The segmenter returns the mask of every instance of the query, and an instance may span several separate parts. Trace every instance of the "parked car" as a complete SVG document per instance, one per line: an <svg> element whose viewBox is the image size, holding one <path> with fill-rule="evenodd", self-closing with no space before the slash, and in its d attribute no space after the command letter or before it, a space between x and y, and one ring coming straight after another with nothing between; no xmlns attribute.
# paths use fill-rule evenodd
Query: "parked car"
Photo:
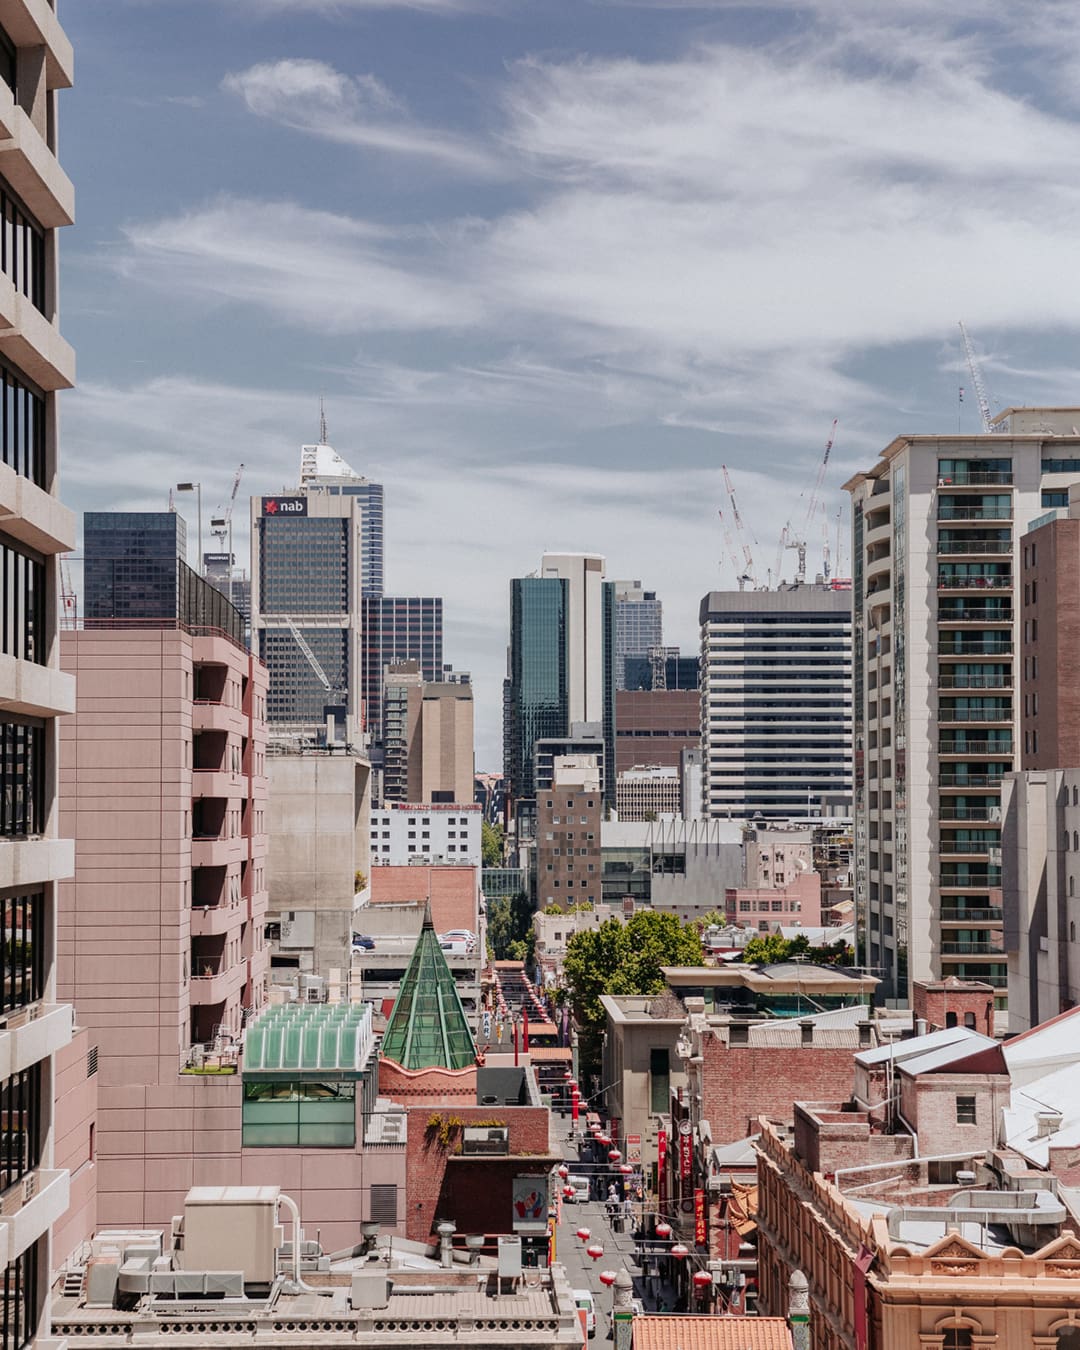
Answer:
<svg viewBox="0 0 1080 1350"><path fill-rule="evenodd" d="M376 945L374 939L369 936L353 933L352 938L352 944L353 950L374 950Z"/></svg>
<svg viewBox="0 0 1080 1350"><path fill-rule="evenodd" d="M440 935L440 942L448 942L465 943L467 952L472 953L476 947L476 936L469 930L450 930Z"/></svg>
<svg viewBox="0 0 1080 1350"><path fill-rule="evenodd" d="M587 1334L590 1338L594 1336L596 1331L596 1318L594 1298L592 1292L587 1289L573 1289L572 1294L577 1308L585 1311L586 1317L586 1328Z"/></svg>

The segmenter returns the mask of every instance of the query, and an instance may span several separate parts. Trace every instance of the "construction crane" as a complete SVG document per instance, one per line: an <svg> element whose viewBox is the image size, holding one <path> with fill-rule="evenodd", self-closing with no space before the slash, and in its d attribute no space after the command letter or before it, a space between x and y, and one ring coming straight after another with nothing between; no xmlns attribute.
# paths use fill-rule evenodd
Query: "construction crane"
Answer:
<svg viewBox="0 0 1080 1350"><path fill-rule="evenodd" d="M804 521L797 531L789 520L781 530L778 554L778 561L782 550L787 549L796 550L798 558L796 577L799 584L804 583L806 578L807 542L820 502L821 491L825 480L839 420L834 418L813 486L810 492ZM828 526L826 521L823 567L824 575L828 578L830 566L828 542ZM800 502L805 493L800 495Z"/></svg>
<svg viewBox="0 0 1080 1350"><path fill-rule="evenodd" d="M745 538L743 521L739 511L731 478L726 465L722 465L722 471L734 521L736 533L746 564L746 570L745 577L740 577L739 581L749 580L756 590L757 585L754 562L751 550Z"/></svg>
<svg viewBox="0 0 1080 1350"><path fill-rule="evenodd" d="M210 522L210 533L219 540L219 551L225 551L227 542L228 570L228 599L233 603L233 566L232 519L234 506L244 467L242 462L236 471L228 504L220 516L212 518Z"/></svg>
<svg viewBox="0 0 1080 1350"><path fill-rule="evenodd" d="M725 543L735 575L740 584L739 589L743 588L743 578L730 526L722 510L717 508Z"/></svg>
<svg viewBox="0 0 1080 1350"><path fill-rule="evenodd" d="M332 685L323 668L292 618L283 615L279 618L286 626L318 679L328 693L339 695L343 692Z"/></svg>
<svg viewBox="0 0 1080 1350"><path fill-rule="evenodd" d="M59 561L60 584L62 601L62 619L65 626L69 626L73 628L77 626L77 597L73 591L68 563L62 555Z"/></svg>
<svg viewBox="0 0 1080 1350"><path fill-rule="evenodd" d="M967 363L975 391L984 433L994 433L997 429L994 424L988 392L968 334L963 322L959 321L958 325L960 330Z"/></svg>

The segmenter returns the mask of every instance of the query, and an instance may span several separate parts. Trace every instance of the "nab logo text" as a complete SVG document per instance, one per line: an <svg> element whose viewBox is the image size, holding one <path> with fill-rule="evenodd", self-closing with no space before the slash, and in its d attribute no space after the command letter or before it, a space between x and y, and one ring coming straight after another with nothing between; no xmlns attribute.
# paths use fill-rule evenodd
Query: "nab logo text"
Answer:
<svg viewBox="0 0 1080 1350"><path fill-rule="evenodd" d="M297 498L263 498L262 508L264 516L289 515L307 515L307 500L301 497Z"/></svg>

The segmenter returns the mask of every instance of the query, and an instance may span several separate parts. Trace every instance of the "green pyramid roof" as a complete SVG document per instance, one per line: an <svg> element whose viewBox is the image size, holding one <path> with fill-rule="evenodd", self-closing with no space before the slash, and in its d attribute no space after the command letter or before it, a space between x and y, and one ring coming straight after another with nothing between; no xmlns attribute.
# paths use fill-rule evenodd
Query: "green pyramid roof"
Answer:
<svg viewBox="0 0 1080 1350"><path fill-rule="evenodd" d="M432 923L429 904L417 943L397 996L382 1043L381 1054L409 1071L437 1067L457 1070L468 1067L475 1062L475 1046L457 988Z"/></svg>

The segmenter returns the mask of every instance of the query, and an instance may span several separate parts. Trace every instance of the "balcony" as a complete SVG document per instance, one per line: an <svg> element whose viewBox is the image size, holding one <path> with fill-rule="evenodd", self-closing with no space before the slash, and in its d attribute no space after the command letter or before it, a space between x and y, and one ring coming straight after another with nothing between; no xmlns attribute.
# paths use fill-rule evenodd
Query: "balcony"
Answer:
<svg viewBox="0 0 1080 1350"><path fill-rule="evenodd" d="M939 573L937 586L940 591L1012 591L1013 579L1011 575L952 576Z"/></svg>
<svg viewBox="0 0 1080 1350"><path fill-rule="evenodd" d="M968 789L999 789L1002 782L1003 774L1008 770L1000 769L978 774L960 774L945 772L938 773L938 788L963 790Z"/></svg>
<svg viewBox="0 0 1080 1350"><path fill-rule="evenodd" d="M248 906L244 904L229 905L223 904L214 906L192 907L190 914L190 934L193 939L224 935L240 927L246 918Z"/></svg>
<svg viewBox="0 0 1080 1350"><path fill-rule="evenodd" d="M67 1210L69 1202L69 1173L65 1169L61 1171L38 1169L23 1177L0 1196L0 1226L6 1237L7 1256L8 1262L18 1256L58 1223Z"/></svg>
<svg viewBox="0 0 1080 1350"><path fill-rule="evenodd" d="M983 923L1001 923L1003 919L1003 909L999 907L985 907L976 909L944 909L940 915L940 923L967 926Z"/></svg>
<svg viewBox="0 0 1080 1350"><path fill-rule="evenodd" d="M951 822L978 822L1001 823L1001 808L999 804L988 804L976 807L959 807L947 800L940 806L939 819L942 823Z"/></svg>
<svg viewBox="0 0 1080 1350"><path fill-rule="evenodd" d="M967 941L953 942L943 940L940 945L941 954L956 955L968 955L1004 957L1005 954L1001 946L995 946L988 942L971 942Z"/></svg>
<svg viewBox="0 0 1080 1350"><path fill-rule="evenodd" d="M992 851L1000 849L1000 840L996 836L994 840L971 841L967 840L958 840L950 836L943 836L939 843L939 852L944 855L964 855L977 857L981 856L988 857Z"/></svg>
<svg viewBox="0 0 1080 1350"><path fill-rule="evenodd" d="M972 605L939 608L937 618L939 626L969 624L987 625L1012 623L1014 616L1012 608L1005 606L995 607Z"/></svg>
<svg viewBox="0 0 1080 1350"><path fill-rule="evenodd" d="M972 537L961 539L939 539L937 545L937 556L1006 555L1013 555L1013 543L1011 539L991 539Z"/></svg>
<svg viewBox="0 0 1080 1350"><path fill-rule="evenodd" d="M949 670L939 672L938 681L939 689L975 690L1010 689L1014 686L1011 672L1003 674L979 674L957 673Z"/></svg>
<svg viewBox="0 0 1080 1350"><path fill-rule="evenodd" d="M989 869L984 873L956 874L942 871L940 878L939 889L952 892L972 892L985 894L989 889L1001 887L1000 869Z"/></svg>
<svg viewBox="0 0 1080 1350"><path fill-rule="evenodd" d="M938 657L978 657L993 658L1012 655L1013 649L1012 639L1003 635L997 640L989 641L947 632L941 635Z"/></svg>
<svg viewBox="0 0 1080 1350"><path fill-rule="evenodd" d="M246 780L243 775L223 770L203 769L193 769L192 774L192 799L233 798L246 794Z"/></svg>
<svg viewBox="0 0 1080 1350"><path fill-rule="evenodd" d="M197 699L193 701L192 714L192 732L203 732L216 731L242 734L247 724L243 713L238 709L226 703L210 699Z"/></svg>
<svg viewBox="0 0 1080 1350"><path fill-rule="evenodd" d="M1013 517L1013 509L1011 505L988 504L972 505L961 505L948 498L943 498L939 502L937 519L942 522L957 521L1010 521Z"/></svg>
<svg viewBox="0 0 1080 1350"><path fill-rule="evenodd" d="M200 960L197 973L193 972L190 982L190 1002L192 1006L211 1006L226 1002L230 998L239 994L245 983L247 972L246 962L240 961L231 967L226 967L220 958L217 962Z"/></svg>
<svg viewBox="0 0 1080 1350"><path fill-rule="evenodd" d="M956 472L950 475L938 478L938 489L957 488L971 486L980 486L1013 485L1014 477L1012 470L991 470L969 469Z"/></svg>
<svg viewBox="0 0 1080 1350"><path fill-rule="evenodd" d="M4 1080L66 1047L72 1039L72 1009L70 1004L53 1004L37 1003L8 1013L5 1024L0 1029L0 1079Z"/></svg>
<svg viewBox="0 0 1080 1350"><path fill-rule="evenodd" d="M231 864L240 863L246 856L247 841L240 835L229 837L223 833L218 835L208 834L199 834L193 835L191 847L191 860L193 868L216 867L226 867Z"/></svg>
<svg viewBox="0 0 1080 1350"><path fill-rule="evenodd" d="M1012 723L1013 711L1010 706L1001 708L939 708L938 719L940 723Z"/></svg>
<svg viewBox="0 0 1080 1350"><path fill-rule="evenodd" d="M967 740L961 741L943 740L939 742L938 751L939 755L956 757L967 756L1000 756L1004 759L1013 755L1013 746L1011 740Z"/></svg>

